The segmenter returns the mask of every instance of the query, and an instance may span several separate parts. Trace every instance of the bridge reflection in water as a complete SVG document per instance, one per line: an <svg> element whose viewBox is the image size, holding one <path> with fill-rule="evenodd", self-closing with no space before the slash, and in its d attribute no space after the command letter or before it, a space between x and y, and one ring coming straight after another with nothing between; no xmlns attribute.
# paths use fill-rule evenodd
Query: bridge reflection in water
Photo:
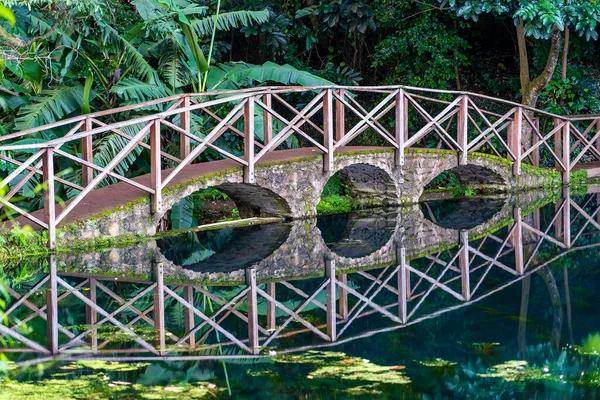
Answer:
<svg viewBox="0 0 600 400"><path fill-rule="evenodd" d="M149 242L122 251L138 259L124 259L117 249L98 254L49 256L47 272L19 283L16 274L9 286L8 327L0 325L0 333L8 343L0 352L20 354L18 360L89 357L114 360L199 359L259 357L330 346L409 326L476 303L544 268L568 252L599 245L600 223L599 194L588 194L571 198L567 189L561 198L537 208L521 199L508 199L503 203L479 201L491 218L487 222L473 226L459 222L476 214L471 207L452 207L468 216L448 215L440 204L426 204L408 209L359 213L335 219L325 218L317 222L304 221L209 233L188 233L187 237ZM124 276L118 265L136 270L135 276ZM256 250L253 256L241 259L249 247ZM452 229L452 221L457 221L461 229ZM185 253L186 246L201 251ZM83 264L96 272L78 269Z"/></svg>

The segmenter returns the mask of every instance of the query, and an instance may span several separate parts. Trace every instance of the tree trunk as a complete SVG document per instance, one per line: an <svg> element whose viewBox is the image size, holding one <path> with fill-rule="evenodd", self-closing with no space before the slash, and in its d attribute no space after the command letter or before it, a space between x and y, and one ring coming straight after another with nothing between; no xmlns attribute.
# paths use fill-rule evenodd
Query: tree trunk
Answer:
<svg viewBox="0 0 600 400"><path fill-rule="evenodd" d="M531 107L535 107L539 96L541 92L549 83L555 71L559 59L561 48L561 35L559 29L554 29L551 34L551 43L548 58L545 67L537 77L531 79L525 33L523 20L520 18L517 27L517 41L519 53L519 57L520 77L522 93L522 104Z"/></svg>
<svg viewBox="0 0 600 400"><path fill-rule="evenodd" d="M564 45L563 47L562 66L561 77L564 81L567 77L567 65L569 48L570 36L570 30L567 26L565 29Z"/></svg>

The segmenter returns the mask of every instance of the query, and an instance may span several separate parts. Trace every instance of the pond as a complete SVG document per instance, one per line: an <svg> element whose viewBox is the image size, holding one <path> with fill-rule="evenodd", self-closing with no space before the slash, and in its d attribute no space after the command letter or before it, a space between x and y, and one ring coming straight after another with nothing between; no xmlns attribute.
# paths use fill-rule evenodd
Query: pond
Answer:
<svg viewBox="0 0 600 400"><path fill-rule="evenodd" d="M43 398L49 399L160 398L438 398L594 398L600 395L600 309L600 193L571 195L567 189L559 196L533 192L503 197L475 197L459 200L438 200L400 208L367 210L303 220L206 231L192 231L117 248L81 253L61 253L41 259L26 259L1 266L0 278L6 282L5 320L0 326L1 381L0 399Z"/></svg>

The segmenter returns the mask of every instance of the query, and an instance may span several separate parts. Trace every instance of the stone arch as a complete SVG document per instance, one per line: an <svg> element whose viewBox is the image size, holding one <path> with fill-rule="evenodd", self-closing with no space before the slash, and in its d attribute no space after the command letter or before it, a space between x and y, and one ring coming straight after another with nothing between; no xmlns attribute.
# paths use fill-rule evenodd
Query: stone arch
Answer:
<svg viewBox="0 0 600 400"><path fill-rule="evenodd" d="M477 227L486 225L498 215L504 211L507 202L506 198L500 197L489 198L471 197L465 198L427 201L420 204L421 211L426 219L438 226L444 229L459 230L470 230Z"/></svg>
<svg viewBox="0 0 600 400"><path fill-rule="evenodd" d="M473 160L474 162L459 166L457 162L442 162L430 171L423 174L423 179L421 183L422 188L419 197L420 198L424 190L433 180L444 172L449 171L454 174L462 186L472 188L489 188L499 192L504 192L508 191L510 181L508 176L512 173L510 166L503 165L499 166L492 163L487 164L478 160Z"/></svg>
<svg viewBox="0 0 600 400"><path fill-rule="evenodd" d="M397 185L392 172L381 166L366 162L360 162L341 166L338 167L336 171L328 175L323 183L319 194L321 194L326 184L336 173L340 174L344 182L348 187L350 196L362 208L368 208L398 205L399 201Z"/></svg>
<svg viewBox="0 0 600 400"><path fill-rule="evenodd" d="M397 209L392 211L381 210L377 212L359 212L343 215L322 216L317 219L317 226L326 245L333 254L340 258L353 259L362 259L387 248L389 243L395 239L398 228L399 213Z"/></svg>
<svg viewBox="0 0 600 400"><path fill-rule="evenodd" d="M285 199L271 190L257 185L226 182L212 187L226 193L237 205L241 218L262 217L290 217L292 216L290 207Z"/></svg>

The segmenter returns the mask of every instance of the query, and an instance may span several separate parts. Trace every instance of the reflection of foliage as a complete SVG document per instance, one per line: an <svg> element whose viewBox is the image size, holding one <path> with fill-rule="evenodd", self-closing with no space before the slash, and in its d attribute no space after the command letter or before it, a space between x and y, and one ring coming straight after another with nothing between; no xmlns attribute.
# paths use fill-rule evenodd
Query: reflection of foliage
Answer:
<svg viewBox="0 0 600 400"><path fill-rule="evenodd" d="M166 368L161 368L160 364L130 363L118 363L86 360L67 364L61 363L46 366L47 370L41 369L42 376L38 379L32 373L32 377L21 375L12 378L18 378L4 383L1 387L2 393L10 393L10 399L42 398L49 399L64 399L77 398L96 399L113 398L126 399L149 398L158 399L201 398L213 396L224 389L205 381L214 378L213 373L195 373L192 368L187 380L172 376L174 383L167 379L169 375L165 373Z"/></svg>
<svg viewBox="0 0 600 400"><path fill-rule="evenodd" d="M359 357L350 357L343 353L310 351L303 354L286 355L275 359L276 363L287 363L305 366L309 366L310 370L306 377L314 382L312 385L319 386L330 386L334 391L354 394L379 393L385 387L407 384L411 382L403 373L397 372L404 367L396 366L381 366Z"/></svg>

